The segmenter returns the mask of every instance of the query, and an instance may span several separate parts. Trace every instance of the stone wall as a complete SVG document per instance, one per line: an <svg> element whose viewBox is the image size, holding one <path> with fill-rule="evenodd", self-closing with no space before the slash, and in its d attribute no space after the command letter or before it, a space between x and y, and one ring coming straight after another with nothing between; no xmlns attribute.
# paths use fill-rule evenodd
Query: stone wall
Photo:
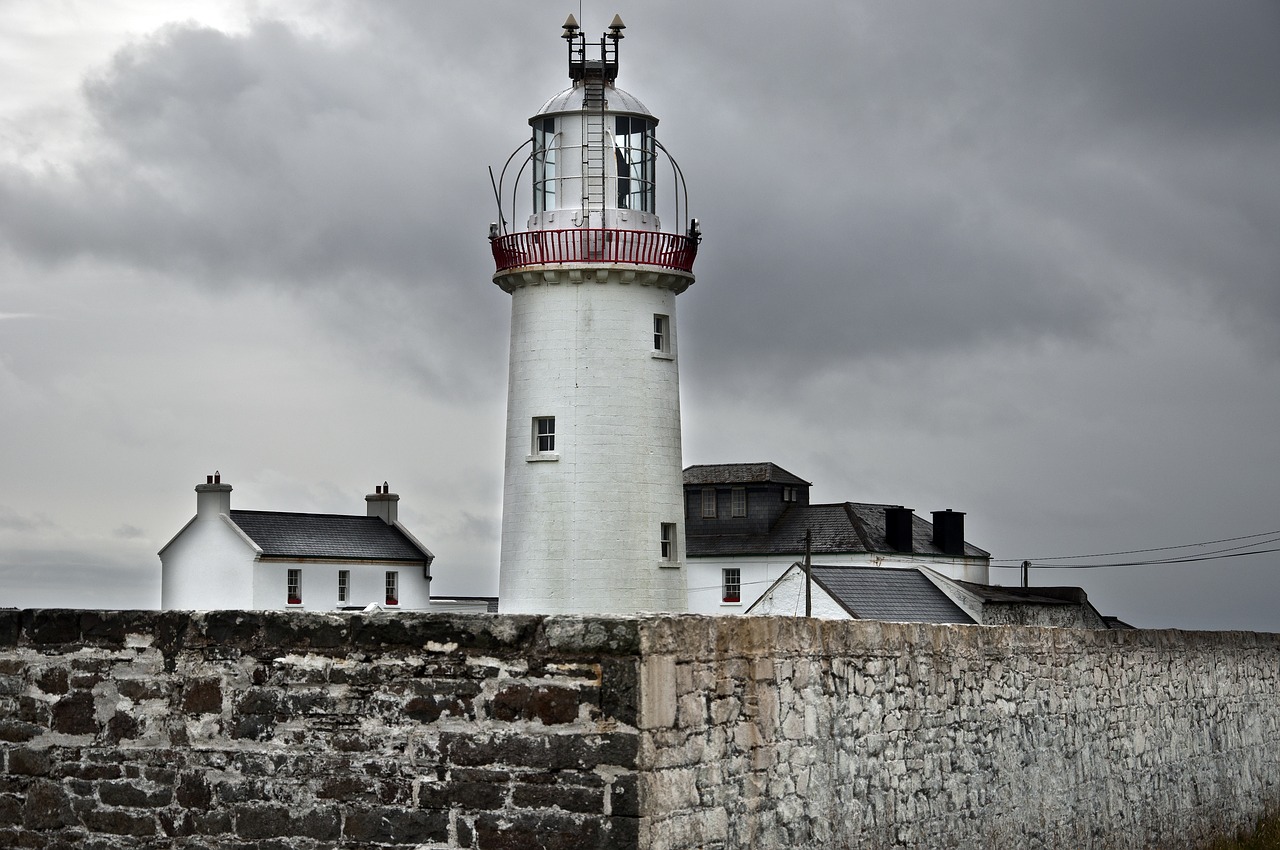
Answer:
<svg viewBox="0 0 1280 850"><path fill-rule="evenodd" d="M476 615L362 616L230 612L206 613L0 612L0 848L247 848L308 850L333 847L634 848L638 825L635 715L638 623Z"/></svg>
<svg viewBox="0 0 1280 850"><path fill-rule="evenodd" d="M1236 633L1119 632L758 618L594 618L451 615L30 611L0 613L0 846L38 848L476 848L480 850L727 850L731 848L1194 848L1280 805L1280 636Z"/></svg>
<svg viewBox="0 0 1280 850"><path fill-rule="evenodd" d="M732 848L1193 848L1252 825L1256 817L1280 805L1280 635L925 625L770 618L649 620L642 632L641 846L653 850Z"/></svg>

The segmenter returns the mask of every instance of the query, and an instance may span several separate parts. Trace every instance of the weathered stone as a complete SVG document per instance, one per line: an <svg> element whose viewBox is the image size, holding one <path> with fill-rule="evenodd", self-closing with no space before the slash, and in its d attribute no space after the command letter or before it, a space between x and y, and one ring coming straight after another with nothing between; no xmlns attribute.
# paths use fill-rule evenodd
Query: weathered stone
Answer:
<svg viewBox="0 0 1280 850"><path fill-rule="evenodd" d="M78 821L65 792L58 784L44 780L38 780L27 789L23 813L23 825L26 829L37 830L51 830L77 825Z"/></svg>
<svg viewBox="0 0 1280 850"><path fill-rule="evenodd" d="M414 844L446 841L448 836L448 816L444 812L423 810L417 811L385 808L347 814L342 837L348 841L389 844Z"/></svg>
<svg viewBox="0 0 1280 850"><path fill-rule="evenodd" d="M8 752L8 773L13 774L39 776L49 775L51 768L51 760L48 750L35 750L24 748L14 748Z"/></svg>
<svg viewBox="0 0 1280 850"><path fill-rule="evenodd" d="M111 834L143 837L152 836L158 832L154 815L115 810L98 809L86 812L84 816L84 826L92 831Z"/></svg>
<svg viewBox="0 0 1280 850"><path fill-rule="evenodd" d="M222 710L223 697L220 678L202 678L189 682L184 686L181 705L184 712L191 714L219 714Z"/></svg>
<svg viewBox="0 0 1280 850"><path fill-rule="evenodd" d="M546 725L569 723L578 717L579 693L573 689L548 687L532 687L517 684L506 687L494 695L492 702L492 710L494 718L503 721L526 720L537 720Z"/></svg>
<svg viewBox="0 0 1280 850"><path fill-rule="evenodd" d="M52 709L52 730L66 734L92 734L98 732L98 725L95 716L94 700L92 694L84 691L79 691L68 694L56 702Z"/></svg>

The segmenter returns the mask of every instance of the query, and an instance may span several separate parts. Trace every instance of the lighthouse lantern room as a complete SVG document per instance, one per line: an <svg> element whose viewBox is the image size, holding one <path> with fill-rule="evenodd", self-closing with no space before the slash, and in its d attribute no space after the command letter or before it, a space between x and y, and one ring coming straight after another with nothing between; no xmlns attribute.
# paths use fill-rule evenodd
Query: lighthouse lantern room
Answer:
<svg viewBox="0 0 1280 850"><path fill-rule="evenodd" d="M697 220L690 218L682 171L656 138L657 119L638 99L615 86L623 24L617 15L597 44L588 44L572 14L565 24L571 86L550 99L530 120L532 136L512 154L493 185L499 220L489 226L496 284L512 296L511 335L499 595L502 612L553 613L620 613L686 610L682 469L675 297L693 283L692 265L701 239ZM659 216L660 186L670 185L669 212L684 232L663 231ZM512 229L522 198L530 198L525 230Z"/></svg>

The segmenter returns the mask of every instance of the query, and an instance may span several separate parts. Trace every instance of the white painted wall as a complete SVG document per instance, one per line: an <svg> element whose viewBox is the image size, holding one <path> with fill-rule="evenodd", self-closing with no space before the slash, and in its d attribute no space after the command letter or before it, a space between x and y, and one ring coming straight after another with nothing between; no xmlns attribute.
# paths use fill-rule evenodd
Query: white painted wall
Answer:
<svg viewBox="0 0 1280 850"><path fill-rule="evenodd" d="M162 568L161 606L165 610L198 610L247 609L253 607L253 591L255 548L231 523L225 514L198 514L160 553Z"/></svg>
<svg viewBox="0 0 1280 850"><path fill-rule="evenodd" d="M688 581L688 609L690 613L709 614L743 614L798 558L794 556L762 556L686 558ZM869 556L864 553L824 554L813 557L814 563L826 566L867 566L911 568L926 566L949 578L985 584L989 583L989 570L981 564L957 558L940 558ZM735 566L741 570L741 603L722 602L722 569Z"/></svg>
<svg viewBox="0 0 1280 850"><path fill-rule="evenodd" d="M611 268L587 279L579 268L548 268L537 273L536 282L513 288L499 604L504 612L573 613L613 613L686 610L687 600L683 562L683 499L675 293L667 287L624 282L627 272ZM556 460L531 460L533 417L556 417ZM673 336L669 356L657 356L653 349L653 315L668 315ZM677 524L675 560L663 561L660 556L660 524Z"/></svg>
<svg viewBox="0 0 1280 850"><path fill-rule="evenodd" d="M263 561L254 565L252 607L259 610L282 610L331 611L338 607L353 606L364 607L374 602L390 610L425 610L430 608L429 585L420 566L396 566L364 563ZM291 568L302 568L302 605L287 605L287 571ZM399 574L399 606L385 606L385 573L396 570ZM343 569L350 570L350 600L344 604L337 601L338 572Z"/></svg>
<svg viewBox="0 0 1280 850"><path fill-rule="evenodd" d="M752 615L793 617L805 615L805 575L801 568L797 567L785 573L773 591L762 599L761 604L751 611ZM831 619L852 619L846 611L818 585L814 583L811 588L811 609L813 617Z"/></svg>

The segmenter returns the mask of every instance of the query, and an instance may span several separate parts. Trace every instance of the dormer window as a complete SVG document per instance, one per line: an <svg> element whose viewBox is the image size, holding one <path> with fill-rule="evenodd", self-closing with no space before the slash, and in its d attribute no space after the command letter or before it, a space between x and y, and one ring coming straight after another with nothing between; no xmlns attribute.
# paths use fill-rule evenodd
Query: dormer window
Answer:
<svg viewBox="0 0 1280 850"><path fill-rule="evenodd" d="M747 496L745 487L735 487L731 489L731 517L747 517Z"/></svg>
<svg viewBox="0 0 1280 850"><path fill-rule="evenodd" d="M701 514L703 519L713 519L717 516L716 493L715 488L705 488L701 490Z"/></svg>

